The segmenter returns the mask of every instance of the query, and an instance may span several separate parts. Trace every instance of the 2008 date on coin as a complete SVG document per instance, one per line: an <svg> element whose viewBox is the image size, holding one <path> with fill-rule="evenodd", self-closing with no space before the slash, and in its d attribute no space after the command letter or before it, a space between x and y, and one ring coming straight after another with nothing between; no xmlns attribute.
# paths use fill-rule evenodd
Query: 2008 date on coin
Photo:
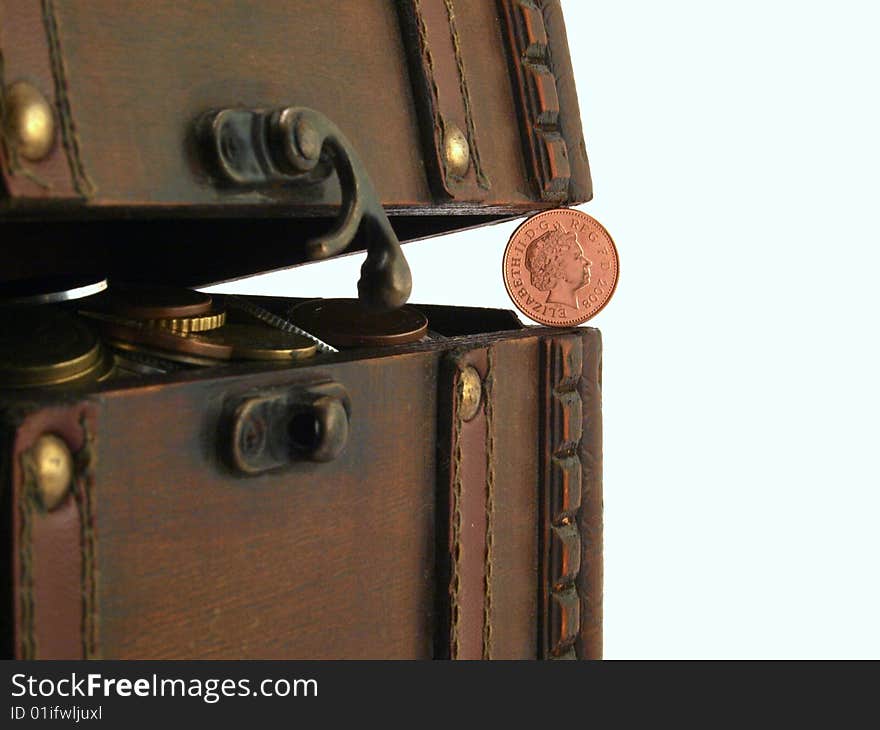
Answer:
<svg viewBox="0 0 880 730"><path fill-rule="evenodd" d="M554 209L532 216L515 230L506 247L503 259L503 275L506 288L516 307L530 319L545 325L566 327L579 325L594 316L607 304L615 290L619 273L619 260L615 245L605 228L589 215L574 209Z"/></svg>

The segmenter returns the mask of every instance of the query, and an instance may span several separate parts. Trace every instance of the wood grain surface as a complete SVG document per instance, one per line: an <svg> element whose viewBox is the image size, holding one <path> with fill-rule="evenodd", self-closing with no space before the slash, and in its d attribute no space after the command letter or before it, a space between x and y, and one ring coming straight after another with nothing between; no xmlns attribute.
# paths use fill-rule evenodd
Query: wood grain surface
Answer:
<svg viewBox="0 0 880 730"><path fill-rule="evenodd" d="M45 603L58 576L46 568L17 577L3 606L4 646L20 648L27 633L42 640L30 645L36 658L81 645L84 655L114 658L425 658L449 656L449 570L451 555L463 547L481 580L462 597L477 634L476 655L504 660L541 657L543 632L559 621L545 599L551 570L577 591L579 622L562 633L581 659L601 652L601 433L599 389L600 347L597 331L528 328L350 353L288 370L242 367L106 383L92 393L0 393L0 414L8 450L46 431L63 433L68 414L89 407L89 529L75 525L90 552L88 634L53 640L52 607ZM301 462L281 471L254 476L238 475L225 464L228 406L244 396L276 388L302 389L318 380L339 382L351 399L351 432L344 452L328 464ZM485 402L468 458L485 460L485 469L469 471L467 488L486 507L480 534L462 530L460 543L450 542L449 479L449 432L439 433L451 416L448 380L441 377L441 360L451 352L482 351ZM577 433L584 490L567 498L581 542L579 567L555 553L542 522L555 485L542 475L549 445L565 442L568 433ZM581 399L582 429L541 425L548 396L544 350L577 345L582 369L558 382ZM37 542L19 528L10 529L20 500L4 500L3 527L13 564L56 565L53 550L77 532L48 514ZM3 495L21 494L23 483L6 456ZM33 603L25 619L12 609L30 580ZM53 524L65 527L54 540Z"/></svg>
<svg viewBox="0 0 880 730"><path fill-rule="evenodd" d="M42 91L52 98L54 87L64 94L55 100L59 118L69 129L48 159L33 166L36 175L58 167L64 178L43 189L14 185L7 191L23 201L75 196L90 207L167 209L217 207L234 209L257 205L287 215L291 203L304 212L340 202L335 181L312 188L297 186L264 190L221 189L208 177L193 130L194 120L209 110L229 107L272 108L292 105L313 107L332 119L353 142L374 182L383 204L393 210L430 206L437 211L445 201L431 195L424 162L437 151L425 148L418 132L418 98L414 96L396 4L382 0L244 3L237 0L154 0L149 3L121 3L116 0L2 0L0 14L13 31L2 34L8 81L41 73ZM441 22L432 25L437 83L460 107L466 89L468 117L461 120L488 185L483 199L467 208L540 208L542 200L527 183L517 116L522 100L514 95L498 7L492 0L452 3L451 24L444 3L439 3ZM578 120L576 100L564 111ZM59 61L47 69L47 48ZM583 178L574 200L584 199Z"/></svg>
<svg viewBox="0 0 880 730"><path fill-rule="evenodd" d="M350 440L341 457L327 464L300 464L283 473L246 478L228 473L217 461L217 443L221 403L231 394L265 384L296 383L302 372L109 393L102 398L97 512L100 534L102 640L105 658L191 657L216 658L425 658L430 656L432 635L434 487L434 398L425 385L433 379L436 359L425 353L396 358L345 364L328 371L350 391L353 413Z"/></svg>

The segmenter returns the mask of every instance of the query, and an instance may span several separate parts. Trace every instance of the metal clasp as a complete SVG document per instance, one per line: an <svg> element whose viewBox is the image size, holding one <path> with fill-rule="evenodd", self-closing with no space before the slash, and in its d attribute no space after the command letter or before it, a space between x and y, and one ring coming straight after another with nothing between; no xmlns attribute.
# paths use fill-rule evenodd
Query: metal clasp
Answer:
<svg viewBox="0 0 880 730"><path fill-rule="evenodd" d="M407 301L412 287L411 274L398 240L364 167L347 138L328 118L316 111L305 107L288 107L279 109L255 109L231 108L211 112L201 117L197 124L215 179L234 188L254 188L283 185L295 182L320 183L335 169L342 192L342 207L334 230L305 243L308 256L313 259L321 259L343 252L359 232L366 237L367 258L362 267L358 287L359 297L366 307L376 310L396 309Z"/></svg>
<svg viewBox="0 0 880 730"><path fill-rule="evenodd" d="M351 404L347 391L338 383L326 382L305 386L280 388L240 397L229 406L225 433L221 438L225 460L238 473L253 475L284 468L298 461L329 462L341 455L348 440Z"/></svg>

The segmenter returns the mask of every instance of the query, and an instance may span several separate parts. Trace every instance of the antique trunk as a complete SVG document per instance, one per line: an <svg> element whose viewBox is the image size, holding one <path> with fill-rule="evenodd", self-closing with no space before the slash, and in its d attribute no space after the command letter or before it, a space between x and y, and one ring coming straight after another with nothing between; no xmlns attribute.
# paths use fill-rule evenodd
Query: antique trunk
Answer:
<svg viewBox="0 0 880 730"><path fill-rule="evenodd" d="M25 658L591 658L601 655L601 344L597 330L526 327L509 311L405 303L411 276L398 243L590 199L591 186L560 3L528 0L233 1L0 0L2 151L0 333L0 501L6 561L2 606L4 655ZM151 314L141 298L186 289L366 248L357 301L305 303L285 298L216 296L204 308ZM234 328L305 329L336 347L228 344ZM88 368L59 356L88 338Z"/></svg>

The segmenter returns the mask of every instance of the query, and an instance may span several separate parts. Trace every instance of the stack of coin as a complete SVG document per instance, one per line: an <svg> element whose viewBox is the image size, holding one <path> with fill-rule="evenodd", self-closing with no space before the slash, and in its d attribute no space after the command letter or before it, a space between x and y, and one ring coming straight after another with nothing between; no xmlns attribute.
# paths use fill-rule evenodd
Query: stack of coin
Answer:
<svg viewBox="0 0 880 730"><path fill-rule="evenodd" d="M315 344L304 337L280 331L256 320L248 322L227 322L226 310L216 303L210 295L190 289L155 286L124 286L115 284L104 294L80 312L93 320L109 343L126 359L138 361L141 366L150 367L156 362L167 361L190 366L208 366L230 360L265 360L288 362L312 356L316 350Z"/></svg>
<svg viewBox="0 0 880 730"><path fill-rule="evenodd" d="M428 321L424 314L412 306L406 306L387 312L376 312L366 309L358 299L316 299L293 306L289 313L290 319L296 324L335 347L341 348L375 347L407 344L421 340L427 335Z"/></svg>
<svg viewBox="0 0 880 730"><path fill-rule="evenodd" d="M113 372L113 358L106 352L94 330L78 317L62 308L61 303L93 295L107 288L106 278L98 277L55 277L0 284L0 388L66 386L92 383L107 379Z"/></svg>

